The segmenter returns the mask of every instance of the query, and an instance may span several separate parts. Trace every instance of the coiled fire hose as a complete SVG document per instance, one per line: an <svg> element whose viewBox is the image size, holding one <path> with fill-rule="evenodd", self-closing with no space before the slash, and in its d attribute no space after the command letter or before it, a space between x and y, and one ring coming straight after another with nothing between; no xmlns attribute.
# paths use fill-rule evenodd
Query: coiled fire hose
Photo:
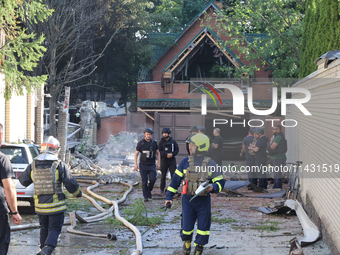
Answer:
<svg viewBox="0 0 340 255"><path fill-rule="evenodd" d="M99 186L99 183L86 180L78 180L78 182L89 183L95 184L94 185L87 187L87 192L92 196L108 204L114 205L113 206L114 210L115 218L120 221L127 227L132 231L133 231L136 237L136 245L137 249L133 251L132 255L137 255L142 254L142 240L140 231L133 225L125 219L121 216L120 217L118 204L122 203L126 200L127 196L132 190L132 185L128 183L120 182L113 181L113 183L117 183L122 184L130 188L124 193L124 194L122 198L116 201L112 200L110 200L95 193L91 190Z"/></svg>
<svg viewBox="0 0 340 255"><path fill-rule="evenodd" d="M115 218L120 221L134 233L136 237L136 250L133 251L131 255L138 255L142 254L142 240L140 231L133 225L121 216L120 217L118 204L122 203L126 200L127 196L132 190L133 188L131 184L117 181L112 181L112 183L118 183L126 186L130 188L124 193L122 198L117 201L111 201L104 197L98 195L90 190L100 186L96 181L84 180L76 180L80 183L88 183L94 185L87 187L87 192L94 197L99 199L108 204L112 205L111 209L106 210L99 205L96 201L89 196L83 193L83 197L89 200L101 213L97 215L88 217L80 218L80 222L81 221L89 223L103 220L111 216L114 209ZM72 225L66 229L68 232L76 234L107 238L111 240L115 239L115 235L110 233L106 235L100 234L95 234L78 231L73 229L76 224L76 216L75 212L70 212L70 220L66 220L63 225ZM11 226L11 231L15 231L22 230L39 227L39 223ZM79 215L78 218L79 221Z"/></svg>

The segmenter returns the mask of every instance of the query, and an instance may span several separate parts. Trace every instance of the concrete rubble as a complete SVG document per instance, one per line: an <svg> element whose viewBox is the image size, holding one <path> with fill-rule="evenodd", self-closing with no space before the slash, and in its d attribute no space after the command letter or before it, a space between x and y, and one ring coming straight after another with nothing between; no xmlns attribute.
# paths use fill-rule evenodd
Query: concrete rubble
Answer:
<svg viewBox="0 0 340 255"><path fill-rule="evenodd" d="M105 169L106 173L113 174L130 175L134 175L138 174L134 170L134 154L136 145L138 141L137 139L138 137L136 133L121 132L117 135L111 135L108 140L108 142L104 144L99 146L90 144L89 139L77 146L76 151L71 157L70 162L71 170L74 172L78 172L81 170L93 170L91 166L93 162L93 164L100 168Z"/></svg>

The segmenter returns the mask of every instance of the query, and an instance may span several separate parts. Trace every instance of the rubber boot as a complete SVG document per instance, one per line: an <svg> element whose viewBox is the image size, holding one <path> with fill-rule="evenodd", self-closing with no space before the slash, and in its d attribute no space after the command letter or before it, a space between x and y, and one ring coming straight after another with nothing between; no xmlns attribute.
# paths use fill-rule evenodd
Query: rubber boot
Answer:
<svg viewBox="0 0 340 255"><path fill-rule="evenodd" d="M199 255L203 254L203 249L205 248L201 245L196 245L193 253L195 255Z"/></svg>
<svg viewBox="0 0 340 255"><path fill-rule="evenodd" d="M41 251L36 254L38 255L51 255L54 249L52 246L45 246Z"/></svg>
<svg viewBox="0 0 340 255"><path fill-rule="evenodd" d="M190 240L186 240L183 245L183 255L190 255L191 249L191 242Z"/></svg>

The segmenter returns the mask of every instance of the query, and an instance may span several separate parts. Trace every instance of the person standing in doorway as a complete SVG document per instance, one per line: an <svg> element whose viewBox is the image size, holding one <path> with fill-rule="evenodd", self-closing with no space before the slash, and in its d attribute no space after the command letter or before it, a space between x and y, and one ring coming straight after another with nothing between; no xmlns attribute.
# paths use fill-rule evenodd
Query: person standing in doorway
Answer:
<svg viewBox="0 0 340 255"><path fill-rule="evenodd" d="M9 210L7 204L7 202L12 212L13 222L16 224L20 224L22 219L18 211L17 207L17 203L16 190L12 178L15 178L11 163L7 156L0 151L0 255L6 255L8 251L10 240L10 233ZM0 123L0 147L2 143L3 133L3 127Z"/></svg>
<svg viewBox="0 0 340 255"><path fill-rule="evenodd" d="M171 177L172 178L176 169L177 164L176 163L176 156L179 152L179 148L177 142L170 136L171 132L170 128L163 128L162 133L162 137L158 145L160 154L161 156L161 173L162 173L160 186L161 194L164 194L164 190L166 186L166 177L168 170L169 169Z"/></svg>
<svg viewBox="0 0 340 255"><path fill-rule="evenodd" d="M152 199L152 195L151 191L153 190L154 185L156 181L157 174L156 169L160 169L160 153L158 149L157 141L152 139L153 130L150 128L146 128L144 131L144 139L139 141L136 147L136 151L134 157L134 168L136 171L140 170L140 174L142 179L142 186L143 192L144 202L147 202ZM137 162L137 158L140 152L140 162L138 168ZM156 167L156 156L158 160Z"/></svg>

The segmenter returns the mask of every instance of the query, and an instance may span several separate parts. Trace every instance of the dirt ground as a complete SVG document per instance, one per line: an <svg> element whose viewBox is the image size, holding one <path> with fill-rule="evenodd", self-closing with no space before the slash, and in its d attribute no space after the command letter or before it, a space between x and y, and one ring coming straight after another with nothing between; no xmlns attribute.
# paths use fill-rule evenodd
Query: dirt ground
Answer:
<svg viewBox="0 0 340 255"><path fill-rule="evenodd" d="M244 197L233 197L219 196L212 194L212 222L209 242L204 251L205 255L267 255L285 255L289 253L289 241L295 237L303 237L303 232L297 216L281 215L268 215L249 209L250 206L274 206L274 200ZM170 210L164 211L164 199L159 192L159 182L157 182L154 189L154 200L147 202L144 206L140 199L142 195L141 185L136 186L127 199L120 207L121 215L137 221L137 224L143 224L147 226L137 226L142 235L143 249L143 255L166 254L170 255L181 254L182 241L179 236L180 228L181 198L174 199L174 205ZM113 233L117 235L117 241L110 241L106 239L70 234L66 231L67 226L63 227L58 246L53 254L57 255L74 254L94 254L98 255L113 254L131 254L136 247L134 234L115 220L111 219L99 222L87 224L78 224L76 229L92 233L98 233L102 234ZM21 255L36 254L38 250L39 236L39 228L20 231L13 231L11 235L11 241L9 255ZM99 213L85 198L73 200L70 195L68 202L68 211L76 210L81 216L90 216ZM123 185L113 184L100 186L92 191L110 199L119 199L126 189ZM315 243L303 248L305 255L315 254L320 255L331 254L325 244L320 240ZM38 222L37 217L31 207L24 203L20 203L19 210L23 217L23 224ZM138 220L131 207L140 210L141 216L149 216L147 221ZM259 194L244 188L237 191L245 194L254 195ZM99 201L104 208L108 209L110 207ZM86 188L86 184L81 184L83 192ZM139 179L134 177L134 181Z"/></svg>

